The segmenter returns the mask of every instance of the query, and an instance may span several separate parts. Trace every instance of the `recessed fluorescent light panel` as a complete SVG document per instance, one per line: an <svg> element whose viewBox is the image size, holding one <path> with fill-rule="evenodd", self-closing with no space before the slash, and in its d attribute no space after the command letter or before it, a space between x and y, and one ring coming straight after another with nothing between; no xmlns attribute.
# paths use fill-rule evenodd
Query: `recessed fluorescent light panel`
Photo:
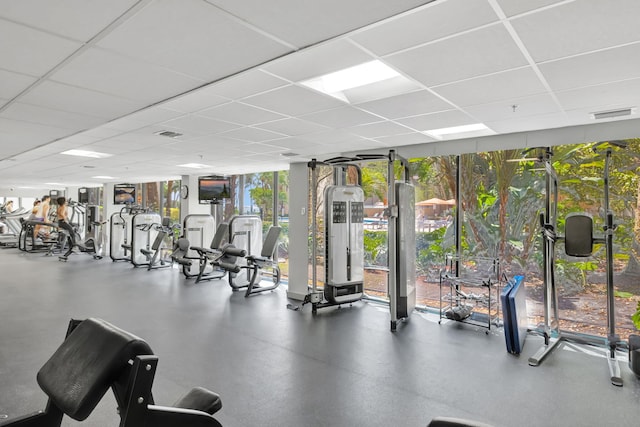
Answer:
<svg viewBox="0 0 640 427"><path fill-rule="evenodd" d="M490 135L495 134L495 132L482 123L475 123L477 124L472 124L452 127L436 129L425 131L423 133L436 139L452 139L466 137Z"/></svg>
<svg viewBox="0 0 640 427"><path fill-rule="evenodd" d="M176 165L179 167L189 168L196 169L203 169L210 168L211 166L203 164L195 163L190 163L186 164Z"/></svg>
<svg viewBox="0 0 640 427"><path fill-rule="evenodd" d="M374 60L362 64L300 82L300 84L348 103L357 103L396 95L416 89L417 85L401 75L396 71L379 60Z"/></svg>
<svg viewBox="0 0 640 427"><path fill-rule="evenodd" d="M116 177L108 176L94 176L91 178L96 179L104 179L108 180L113 179L117 179Z"/></svg>
<svg viewBox="0 0 640 427"><path fill-rule="evenodd" d="M60 153L61 154L81 157L96 158L105 158L113 156L110 154L98 152L85 150L81 150L73 149L72 150L68 150Z"/></svg>

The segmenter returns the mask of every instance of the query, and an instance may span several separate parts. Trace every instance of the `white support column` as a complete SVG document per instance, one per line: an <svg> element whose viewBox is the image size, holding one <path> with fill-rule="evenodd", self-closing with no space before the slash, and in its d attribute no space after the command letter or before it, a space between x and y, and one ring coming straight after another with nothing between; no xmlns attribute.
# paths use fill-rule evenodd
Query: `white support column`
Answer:
<svg viewBox="0 0 640 427"><path fill-rule="evenodd" d="M308 292L309 274L308 246L309 242L308 207L309 187L308 168L306 163L295 163L290 165L289 178L289 276L287 297L302 301Z"/></svg>
<svg viewBox="0 0 640 427"><path fill-rule="evenodd" d="M194 214L211 214L211 205L205 204L203 205L199 204L198 193L198 176L184 175L181 178L181 184L188 186L188 197L181 200L181 214L180 221L182 223L187 215Z"/></svg>

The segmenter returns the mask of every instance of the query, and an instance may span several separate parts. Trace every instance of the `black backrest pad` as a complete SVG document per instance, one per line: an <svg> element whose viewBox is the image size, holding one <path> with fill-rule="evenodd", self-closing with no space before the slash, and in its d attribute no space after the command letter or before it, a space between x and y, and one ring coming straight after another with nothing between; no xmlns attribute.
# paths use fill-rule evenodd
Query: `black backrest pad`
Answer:
<svg viewBox="0 0 640 427"><path fill-rule="evenodd" d="M223 242L226 238L229 228L229 223L222 223L218 225L210 246L211 249L220 249Z"/></svg>
<svg viewBox="0 0 640 427"><path fill-rule="evenodd" d="M261 253L262 257L270 258L273 256L279 237L281 231L281 227L277 226L271 226L268 231L264 241Z"/></svg>
<svg viewBox="0 0 640 427"><path fill-rule="evenodd" d="M154 250L158 250L159 249L168 233L164 230L159 230L153 243L151 248Z"/></svg>
<svg viewBox="0 0 640 427"><path fill-rule="evenodd" d="M571 214L566 217L565 222L565 251L567 255L579 257L586 257L591 255L593 250L593 220L590 216L581 214Z"/></svg>
<svg viewBox="0 0 640 427"><path fill-rule="evenodd" d="M152 351L145 341L102 320L90 318L80 323L39 371L37 377L38 384L56 406L73 419L81 421L87 418L112 384L121 374L129 369L128 361L133 359L138 355L152 355Z"/></svg>

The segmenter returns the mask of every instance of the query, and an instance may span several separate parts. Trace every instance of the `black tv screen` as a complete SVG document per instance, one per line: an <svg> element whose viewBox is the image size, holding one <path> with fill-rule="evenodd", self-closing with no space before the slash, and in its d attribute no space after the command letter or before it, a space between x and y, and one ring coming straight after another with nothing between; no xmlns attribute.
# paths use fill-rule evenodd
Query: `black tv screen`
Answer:
<svg viewBox="0 0 640 427"><path fill-rule="evenodd" d="M199 200L201 204L214 203L223 199L227 199L231 197L230 188L230 178L219 176L206 176L204 177L199 177L198 182L198 188Z"/></svg>
<svg viewBox="0 0 640 427"><path fill-rule="evenodd" d="M114 187L114 204L118 205L127 204L134 204L136 200L136 189L135 185L121 184L115 184Z"/></svg>

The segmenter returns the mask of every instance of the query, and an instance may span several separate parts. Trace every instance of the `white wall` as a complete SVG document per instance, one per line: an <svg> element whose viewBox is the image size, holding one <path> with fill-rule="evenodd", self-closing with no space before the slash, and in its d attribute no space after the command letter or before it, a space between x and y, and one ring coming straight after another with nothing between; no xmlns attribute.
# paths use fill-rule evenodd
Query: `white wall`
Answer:
<svg viewBox="0 0 640 427"><path fill-rule="evenodd" d="M198 176L188 175L184 175L181 177L182 185L188 185L188 195L187 199L182 199L181 204L181 214L180 221L182 223L187 215L196 214L211 214L211 205L203 205L199 204L198 195Z"/></svg>

